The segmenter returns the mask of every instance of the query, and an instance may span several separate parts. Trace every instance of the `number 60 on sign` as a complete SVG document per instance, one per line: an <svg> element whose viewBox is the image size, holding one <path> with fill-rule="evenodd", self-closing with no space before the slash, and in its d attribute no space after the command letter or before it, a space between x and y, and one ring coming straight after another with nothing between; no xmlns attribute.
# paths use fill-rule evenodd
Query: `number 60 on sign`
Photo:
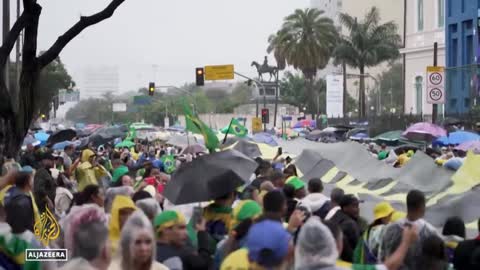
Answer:
<svg viewBox="0 0 480 270"><path fill-rule="evenodd" d="M445 91L444 87L445 83L445 76L444 67L439 67L431 66L427 68L427 91L426 95L427 103L432 104L445 104Z"/></svg>

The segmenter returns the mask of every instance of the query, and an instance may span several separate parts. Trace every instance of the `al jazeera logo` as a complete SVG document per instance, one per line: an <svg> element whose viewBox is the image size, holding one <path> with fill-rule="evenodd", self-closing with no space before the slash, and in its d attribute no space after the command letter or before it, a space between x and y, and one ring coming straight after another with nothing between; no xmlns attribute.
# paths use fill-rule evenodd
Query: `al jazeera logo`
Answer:
<svg viewBox="0 0 480 270"><path fill-rule="evenodd" d="M60 234L60 227L51 211L47 207L45 212L40 215L40 220L35 223L34 227L34 231L37 238L41 241L44 246L48 246L51 240L54 240L58 238ZM68 257L68 253L67 249L26 249L25 256L25 261L67 261Z"/></svg>

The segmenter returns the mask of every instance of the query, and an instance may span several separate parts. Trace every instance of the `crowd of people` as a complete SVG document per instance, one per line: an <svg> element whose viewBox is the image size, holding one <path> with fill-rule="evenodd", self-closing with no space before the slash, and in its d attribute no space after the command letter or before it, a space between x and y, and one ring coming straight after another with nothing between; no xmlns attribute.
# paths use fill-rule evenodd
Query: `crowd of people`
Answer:
<svg viewBox="0 0 480 270"><path fill-rule="evenodd" d="M184 205L173 205L163 195L166 184L176 179L171 174L185 163L195 162L196 154L180 155L180 148L159 144L138 143L132 148L116 149L109 144L80 151L69 145L62 152L55 152L45 147L34 147L29 144L18 160L10 159L4 162L0 184L0 269L120 269L124 270L171 269L177 270L204 269L238 270L245 269L285 269L314 270L356 269L461 270L480 269L480 238L467 240L464 221L458 217L449 218L441 231L431 225L424 219L427 199L421 191L411 189L406 198L406 213L398 211L388 202L379 202L373 210L374 220L365 220L362 216L360 199L337 188L326 194L322 180L315 178L304 181L298 177L296 168L290 159L256 160L258 166L247 184L210 201ZM24 254L26 248L39 248L48 249L63 248L69 250L67 262L40 262L26 261ZM44 213L52 213L59 227L59 237L45 241L38 232L37 225L42 222Z"/></svg>

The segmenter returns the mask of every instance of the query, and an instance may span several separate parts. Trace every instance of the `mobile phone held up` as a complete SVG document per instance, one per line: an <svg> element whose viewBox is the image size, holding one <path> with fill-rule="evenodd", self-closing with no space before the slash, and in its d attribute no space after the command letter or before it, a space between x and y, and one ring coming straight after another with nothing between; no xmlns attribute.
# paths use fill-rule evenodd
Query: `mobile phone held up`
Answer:
<svg viewBox="0 0 480 270"><path fill-rule="evenodd" d="M194 226L195 224L199 224L201 222L203 214L203 208L199 206L195 206L193 209L192 218Z"/></svg>

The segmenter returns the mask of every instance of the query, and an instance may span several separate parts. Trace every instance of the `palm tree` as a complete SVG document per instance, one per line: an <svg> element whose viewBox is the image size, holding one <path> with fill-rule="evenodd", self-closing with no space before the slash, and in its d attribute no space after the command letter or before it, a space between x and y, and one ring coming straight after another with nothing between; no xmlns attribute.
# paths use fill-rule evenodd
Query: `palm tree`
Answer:
<svg viewBox="0 0 480 270"><path fill-rule="evenodd" d="M344 63L353 68L358 68L360 73L359 100L359 113L362 118L366 116L365 87L365 68L375 66L385 61L394 59L398 57L401 38L398 34L398 26L392 21L380 25L380 17L379 10L375 7L373 7L366 15L362 22L358 22L357 18L355 18L347 14L340 14L340 21L345 28L349 31L349 35L341 37L339 43L336 47L334 54L336 63Z"/></svg>
<svg viewBox="0 0 480 270"><path fill-rule="evenodd" d="M298 9L292 14L286 17L280 30L275 34L269 37L269 45L266 52L270 53L273 52L278 64L279 69L284 69L288 64L302 72L308 82L307 90L310 96L313 96L313 83L318 69L323 69L328 63L333 53L337 39L338 34L331 19L322 16L324 11L308 8L304 10ZM313 104L309 104L310 111L313 112L315 107L315 97L308 100Z"/></svg>

